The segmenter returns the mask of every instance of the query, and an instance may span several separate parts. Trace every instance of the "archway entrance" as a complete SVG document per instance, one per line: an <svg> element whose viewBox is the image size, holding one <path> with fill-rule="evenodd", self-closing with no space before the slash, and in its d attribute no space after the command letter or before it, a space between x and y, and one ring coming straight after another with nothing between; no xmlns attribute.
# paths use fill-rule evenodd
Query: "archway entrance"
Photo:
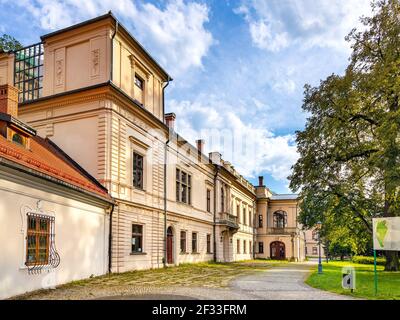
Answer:
<svg viewBox="0 0 400 320"><path fill-rule="evenodd" d="M172 227L169 227L167 230L167 264L173 264L173 232Z"/></svg>
<svg viewBox="0 0 400 320"><path fill-rule="evenodd" d="M286 259L285 245L283 242L275 241L277 242L272 242L270 246L270 251L271 259L278 260L282 260Z"/></svg>

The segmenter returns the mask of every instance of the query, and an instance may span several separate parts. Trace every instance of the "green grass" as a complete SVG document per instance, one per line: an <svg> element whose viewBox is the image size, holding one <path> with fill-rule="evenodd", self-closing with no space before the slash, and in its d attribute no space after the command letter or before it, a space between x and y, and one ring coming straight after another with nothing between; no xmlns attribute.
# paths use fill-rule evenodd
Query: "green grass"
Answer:
<svg viewBox="0 0 400 320"><path fill-rule="evenodd" d="M323 264L323 274L319 275L316 269L305 282L312 287L340 294L349 295L355 297L367 299L394 300L400 300L400 272L384 272L384 266L377 266L378 274L378 295L375 296L374 289L374 265L357 264L350 262L331 262ZM342 268L346 266L351 266L355 268L356 272L356 289L352 294L350 290L343 289L341 285L342 275Z"/></svg>

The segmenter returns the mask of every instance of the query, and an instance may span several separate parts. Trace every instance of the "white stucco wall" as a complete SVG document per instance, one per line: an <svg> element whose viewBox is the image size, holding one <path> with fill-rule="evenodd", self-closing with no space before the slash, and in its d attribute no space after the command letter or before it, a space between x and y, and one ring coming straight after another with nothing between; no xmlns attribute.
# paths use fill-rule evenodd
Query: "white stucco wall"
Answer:
<svg viewBox="0 0 400 320"><path fill-rule="evenodd" d="M108 261L108 216L104 209L78 201L56 195L52 193L32 188L0 178L0 295L1 299L38 289L61 284L75 280L101 275L107 273ZM41 204L44 211L55 216L56 247L61 259L60 265L55 269L37 274L29 274L25 266L26 208L37 208L37 200L42 200Z"/></svg>

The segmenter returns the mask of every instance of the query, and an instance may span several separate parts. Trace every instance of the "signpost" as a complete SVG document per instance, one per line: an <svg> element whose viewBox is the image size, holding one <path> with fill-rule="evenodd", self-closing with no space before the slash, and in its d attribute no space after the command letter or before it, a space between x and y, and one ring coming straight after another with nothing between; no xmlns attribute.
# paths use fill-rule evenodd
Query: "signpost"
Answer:
<svg viewBox="0 0 400 320"><path fill-rule="evenodd" d="M374 257L374 269L375 277L374 275L375 289L375 296L378 291L377 261L377 256L376 251L380 250L385 251L400 251L400 217L389 217L387 218L377 218L373 219L373 235Z"/></svg>

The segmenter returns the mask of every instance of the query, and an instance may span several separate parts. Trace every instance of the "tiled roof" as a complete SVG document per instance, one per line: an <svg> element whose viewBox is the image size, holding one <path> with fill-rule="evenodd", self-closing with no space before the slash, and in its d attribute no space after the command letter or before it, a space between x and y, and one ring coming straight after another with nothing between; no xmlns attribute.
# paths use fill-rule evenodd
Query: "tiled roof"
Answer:
<svg viewBox="0 0 400 320"><path fill-rule="evenodd" d="M69 184L107 199L112 200L108 194L106 189L102 187L86 172L64 154L48 139L44 139L38 136L34 136L30 137L30 148L28 149L9 141L0 135L0 157L34 170L46 175L63 181Z"/></svg>
<svg viewBox="0 0 400 320"><path fill-rule="evenodd" d="M269 198L272 200L296 200L298 199L298 195L296 194L276 194L278 195L273 195Z"/></svg>

